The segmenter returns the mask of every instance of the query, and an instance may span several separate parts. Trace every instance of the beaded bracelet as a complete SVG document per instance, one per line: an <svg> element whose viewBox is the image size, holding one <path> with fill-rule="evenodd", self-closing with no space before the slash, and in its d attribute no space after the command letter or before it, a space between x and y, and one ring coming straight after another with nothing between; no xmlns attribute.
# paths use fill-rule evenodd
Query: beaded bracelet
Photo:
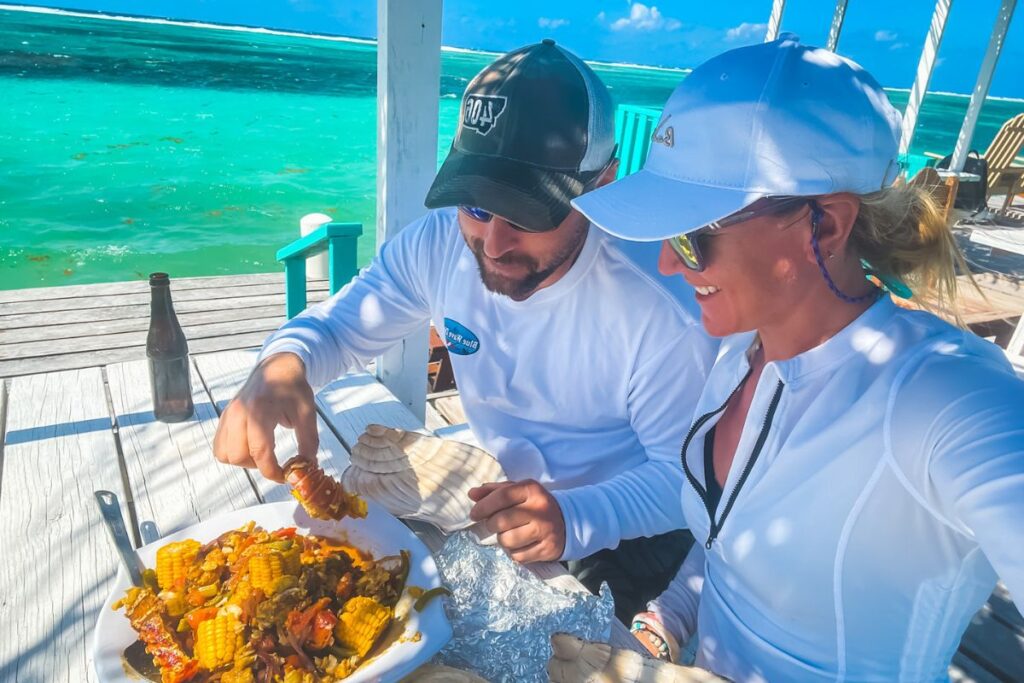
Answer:
<svg viewBox="0 0 1024 683"><path fill-rule="evenodd" d="M671 661L668 643L657 633L649 628L647 624L641 621L634 621L631 627L631 633L635 635L642 633L650 643L654 646L657 651L656 659L666 661Z"/></svg>

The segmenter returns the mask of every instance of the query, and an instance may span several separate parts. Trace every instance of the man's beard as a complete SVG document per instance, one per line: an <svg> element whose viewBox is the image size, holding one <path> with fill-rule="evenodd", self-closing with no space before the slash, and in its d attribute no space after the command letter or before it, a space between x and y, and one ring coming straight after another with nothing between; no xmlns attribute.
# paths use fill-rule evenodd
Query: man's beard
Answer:
<svg viewBox="0 0 1024 683"><path fill-rule="evenodd" d="M489 291L506 296L516 301L525 300L549 277L568 260L577 256L586 237L588 224L584 222L576 233L575 238L543 265L537 260L525 255L510 253L496 259L490 259L484 254L483 241L479 239L467 240L468 245L476 259L481 279L484 285ZM518 278L508 277L488 270L487 263L495 263L509 266L514 265L525 266L527 274Z"/></svg>

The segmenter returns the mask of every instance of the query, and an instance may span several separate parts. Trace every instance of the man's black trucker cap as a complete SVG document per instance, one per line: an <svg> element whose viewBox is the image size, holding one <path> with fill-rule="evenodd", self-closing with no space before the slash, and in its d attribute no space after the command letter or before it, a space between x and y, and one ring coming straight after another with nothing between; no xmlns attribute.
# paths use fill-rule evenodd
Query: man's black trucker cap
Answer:
<svg viewBox="0 0 1024 683"><path fill-rule="evenodd" d="M424 202L428 208L463 205L482 208L530 231L545 232L559 225L571 212L571 203L609 162L614 150L614 129L612 103L607 89L594 72L575 55L548 40L509 52L481 71L469 84L463 97L459 125L449 154L439 170Z"/></svg>

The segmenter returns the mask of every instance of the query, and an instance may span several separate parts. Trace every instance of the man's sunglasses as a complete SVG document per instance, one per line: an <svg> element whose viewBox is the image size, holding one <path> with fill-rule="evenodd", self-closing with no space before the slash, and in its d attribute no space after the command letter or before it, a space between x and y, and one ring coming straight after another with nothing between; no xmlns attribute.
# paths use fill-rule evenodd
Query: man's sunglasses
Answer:
<svg viewBox="0 0 1024 683"><path fill-rule="evenodd" d="M473 220L482 223L488 223L494 218L494 214L481 208L463 205L459 205L459 210ZM537 231L528 229L519 225L506 221L514 229L518 231L532 233Z"/></svg>
<svg viewBox="0 0 1024 683"><path fill-rule="evenodd" d="M666 240L686 267L699 272L706 268L706 238L715 231L762 216L780 215L810 200L806 197L777 197L757 202L749 208L730 215L689 233L670 237Z"/></svg>

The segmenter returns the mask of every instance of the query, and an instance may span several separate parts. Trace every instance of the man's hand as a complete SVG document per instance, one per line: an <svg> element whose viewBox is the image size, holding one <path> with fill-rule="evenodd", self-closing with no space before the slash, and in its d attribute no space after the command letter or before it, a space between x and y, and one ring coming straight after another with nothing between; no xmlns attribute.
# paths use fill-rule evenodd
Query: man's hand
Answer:
<svg viewBox="0 0 1024 683"><path fill-rule="evenodd" d="M256 367L238 394L227 406L221 416L213 444L215 457L221 462L246 467L257 467L265 477L279 483L284 481L283 472L276 459L274 433L275 426L281 425L295 430L299 455L314 458L318 448L318 436L314 394L305 376L305 368L298 356L289 352L271 355Z"/></svg>
<svg viewBox="0 0 1024 683"><path fill-rule="evenodd" d="M476 503L470 511L470 518L474 521L486 521L486 528L497 535L497 540L513 560L521 563L558 560L564 551L566 536L565 525L561 510L556 500L546 488L534 480L524 480L519 482L489 483L469 490L469 497Z"/></svg>

